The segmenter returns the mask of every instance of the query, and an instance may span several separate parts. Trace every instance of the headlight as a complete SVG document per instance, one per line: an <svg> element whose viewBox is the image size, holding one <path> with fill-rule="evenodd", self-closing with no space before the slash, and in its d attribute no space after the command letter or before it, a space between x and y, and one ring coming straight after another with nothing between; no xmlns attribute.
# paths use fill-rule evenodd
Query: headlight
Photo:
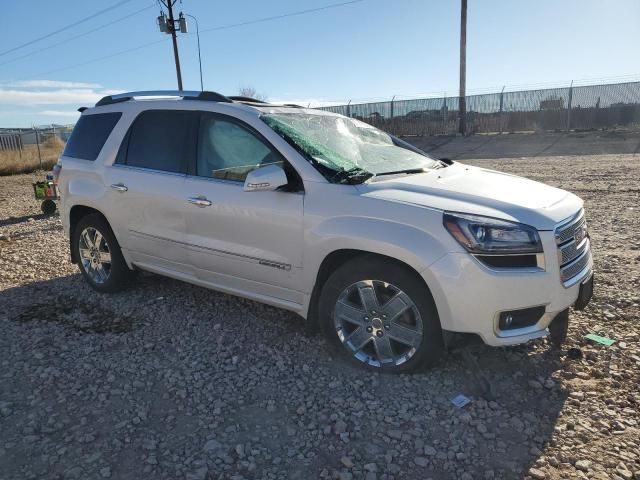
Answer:
<svg viewBox="0 0 640 480"><path fill-rule="evenodd" d="M533 227L519 223L506 221L489 217L456 213L445 213L443 221L445 227L454 238L468 251L475 254L526 254L541 253L543 249L538 232Z"/></svg>

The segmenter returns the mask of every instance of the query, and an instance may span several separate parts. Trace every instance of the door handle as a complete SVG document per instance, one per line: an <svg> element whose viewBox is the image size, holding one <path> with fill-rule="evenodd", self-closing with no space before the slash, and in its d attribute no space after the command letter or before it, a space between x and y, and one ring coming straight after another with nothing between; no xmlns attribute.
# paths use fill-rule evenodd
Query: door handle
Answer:
<svg viewBox="0 0 640 480"><path fill-rule="evenodd" d="M201 196L202 197L191 197L187 199L189 203L197 206L202 208L203 207L211 206L212 202L207 199L206 198Z"/></svg>
<svg viewBox="0 0 640 480"><path fill-rule="evenodd" d="M128 191L128 187L125 185L121 183L117 183L119 184L113 184L112 183L111 188L119 192L124 192Z"/></svg>

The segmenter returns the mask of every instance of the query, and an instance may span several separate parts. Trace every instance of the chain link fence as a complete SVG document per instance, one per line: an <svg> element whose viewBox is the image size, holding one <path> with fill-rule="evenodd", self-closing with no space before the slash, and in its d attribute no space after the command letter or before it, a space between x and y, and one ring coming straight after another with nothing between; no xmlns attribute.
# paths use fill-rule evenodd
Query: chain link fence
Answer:
<svg viewBox="0 0 640 480"><path fill-rule="evenodd" d="M620 127L640 127L640 82L621 83L507 92L467 96L467 134L488 133L609 129ZM396 135L407 136L452 135L459 131L459 97L433 98L400 100L321 107L322 109L361 120Z"/></svg>
<svg viewBox="0 0 640 480"><path fill-rule="evenodd" d="M0 128L0 175L30 171L35 168L46 169L51 167L58 157L71 133L73 126L60 126L56 125L27 128Z"/></svg>
<svg viewBox="0 0 640 480"><path fill-rule="evenodd" d="M11 151L22 150L28 145L37 145L49 141L55 137L65 143L69 137L73 128L73 125L69 126L41 126L29 128L0 128L0 151Z"/></svg>

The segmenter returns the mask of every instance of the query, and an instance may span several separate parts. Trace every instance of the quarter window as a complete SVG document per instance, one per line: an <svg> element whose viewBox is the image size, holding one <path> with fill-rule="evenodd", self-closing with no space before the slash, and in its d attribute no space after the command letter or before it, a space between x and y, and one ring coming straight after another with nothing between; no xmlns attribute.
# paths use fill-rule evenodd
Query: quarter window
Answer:
<svg viewBox="0 0 640 480"><path fill-rule="evenodd" d="M260 166L271 164L283 164L281 156L258 137L255 133L235 122L223 119L217 116L204 114L201 119L198 151L197 172L198 176L243 182L250 171Z"/></svg>
<svg viewBox="0 0 640 480"><path fill-rule="evenodd" d="M198 116L197 112L173 110L150 110L140 114L135 121L129 133L125 139L128 143L126 151L126 164L130 166L139 167L178 173L186 173L189 160L194 157L195 145L195 135ZM125 156L121 154L119 160Z"/></svg>
<svg viewBox="0 0 640 480"><path fill-rule="evenodd" d="M111 113L92 114L82 115L76 124L63 152L63 156L71 157L91 161L95 161L106 141L122 114L119 112L109 112Z"/></svg>

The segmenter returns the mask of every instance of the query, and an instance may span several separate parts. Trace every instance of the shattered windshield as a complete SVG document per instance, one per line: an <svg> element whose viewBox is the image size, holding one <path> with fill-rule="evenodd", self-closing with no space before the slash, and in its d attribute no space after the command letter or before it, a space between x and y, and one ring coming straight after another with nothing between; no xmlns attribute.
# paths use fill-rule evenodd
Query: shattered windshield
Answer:
<svg viewBox="0 0 640 480"><path fill-rule="evenodd" d="M425 155L396 144L391 136L361 121L340 116L299 113L275 113L262 115L261 119L277 133L305 155L328 180L334 182L344 180L345 176L335 175L344 173L358 175L362 181L385 172L436 168L441 163Z"/></svg>

